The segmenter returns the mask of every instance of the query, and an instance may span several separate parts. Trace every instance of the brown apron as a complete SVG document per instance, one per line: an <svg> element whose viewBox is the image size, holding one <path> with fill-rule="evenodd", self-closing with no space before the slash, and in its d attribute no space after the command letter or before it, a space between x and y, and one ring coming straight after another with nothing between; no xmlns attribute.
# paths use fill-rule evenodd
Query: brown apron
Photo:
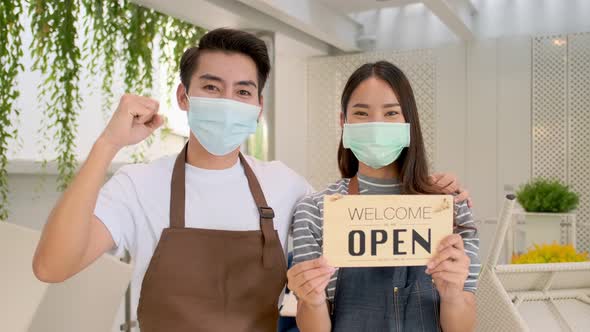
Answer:
<svg viewBox="0 0 590 332"><path fill-rule="evenodd" d="M283 248L273 225L274 212L267 204L259 183L254 173L241 154L239 158L245 172L251 192L260 214L260 230L246 231L230 231L189 228L185 227L185 168L187 144L176 160L172 175L170 209L170 227L164 229L143 280L138 309L138 320L142 332L179 331L276 331L278 316L278 300L286 281L286 265ZM230 201L227 208L232 208Z"/></svg>

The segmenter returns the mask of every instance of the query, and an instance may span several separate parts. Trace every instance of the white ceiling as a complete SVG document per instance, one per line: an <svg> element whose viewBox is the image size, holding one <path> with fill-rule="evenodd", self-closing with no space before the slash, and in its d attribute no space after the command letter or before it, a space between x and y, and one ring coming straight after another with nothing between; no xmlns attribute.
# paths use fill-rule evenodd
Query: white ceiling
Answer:
<svg viewBox="0 0 590 332"><path fill-rule="evenodd" d="M425 48L457 41L469 42L475 39L496 38L502 36L548 34L564 32L572 33L590 31L590 24L586 14L590 11L590 0L354 0L143 0L130 0L209 29L225 26L246 29L277 32L323 53L335 50L349 52L379 48Z"/></svg>
<svg viewBox="0 0 590 332"><path fill-rule="evenodd" d="M385 8L402 7L413 4L419 4L439 19L443 28L460 39L466 41L473 39L473 33L469 23L470 17L474 12L471 0L166 0L132 0L132 1L199 25L209 29L222 26L230 26L239 28L281 32L314 46L319 49L326 48L326 44L345 52L354 52L360 50L358 40L359 36L365 36L366 23L353 18L351 14L364 12L369 13ZM470 15L462 15L466 8Z"/></svg>
<svg viewBox="0 0 590 332"><path fill-rule="evenodd" d="M318 0L328 6L343 13L352 13L376 9L392 7L398 7L410 4L423 2L419 0L352 0Z"/></svg>
<svg viewBox="0 0 590 332"><path fill-rule="evenodd" d="M427 8L433 14L439 18L456 36L465 41L471 40L474 36L469 25L470 17L476 14L477 10L471 0L318 0L326 7L345 15L351 15L362 12L371 11L388 8L403 7L409 5L419 4Z"/></svg>

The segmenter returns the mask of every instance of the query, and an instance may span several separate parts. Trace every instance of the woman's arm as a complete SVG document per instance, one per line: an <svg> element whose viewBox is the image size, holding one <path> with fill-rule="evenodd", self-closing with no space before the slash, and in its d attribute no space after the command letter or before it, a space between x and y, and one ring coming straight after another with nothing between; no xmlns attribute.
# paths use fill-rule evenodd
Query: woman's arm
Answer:
<svg viewBox="0 0 590 332"><path fill-rule="evenodd" d="M441 319L446 330L453 331L473 331L476 318L476 304L475 293L477 285L477 281L481 268L481 263L479 257L479 235L470 209L465 202L455 205L456 212L454 218L456 227L454 232L462 237L463 250L469 259L468 276L464 282L462 296L455 301L449 298L441 300Z"/></svg>
<svg viewBox="0 0 590 332"><path fill-rule="evenodd" d="M322 250L321 246L322 242L323 215L317 204L308 196L299 203L294 213L292 234L293 238L293 261L294 265L287 273L289 283L288 287L298 296L297 324L301 332L327 332L331 330L331 324L326 297L326 288L333 274L335 269L327 265L325 259L321 256Z"/></svg>
<svg viewBox="0 0 590 332"><path fill-rule="evenodd" d="M476 319L476 303L474 294L470 292L464 291L456 299L448 298L441 298L441 324L443 331L474 331Z"/></svg>
<svg viewBox="0 0 590 332"><path fill-rule="evenodd" d="M295 266L288 271L289 287L298 297L298 305L296 318L298 327L301 332L329 332L331 329L331 323L326 296L325 289L335 269L328 267L324 258L320 258L304 262Z"/></svg>
<svg viewBox="0 0 590 332"><path fill-rule="evenodd" d="M440 244L436 254L427 265L426 273L430 274L440 295L441 301L441 326L444 331L473 331L475 327L476 310L475 309L475 298L473 293L464 290L465 282L469 275L469 268L471 260L464 251L463 240L461 236L457 234L453 234L443 239Z"/></svg>
<svg viewBox="0 0 590 332"><path fill-rule="evenodd" d="M328 309L328 304L316 306L309 305L302 301L298 303L298 309L296 318L298 327L301 332L327 332L331 330L331 323L329 314Z"/></svg>

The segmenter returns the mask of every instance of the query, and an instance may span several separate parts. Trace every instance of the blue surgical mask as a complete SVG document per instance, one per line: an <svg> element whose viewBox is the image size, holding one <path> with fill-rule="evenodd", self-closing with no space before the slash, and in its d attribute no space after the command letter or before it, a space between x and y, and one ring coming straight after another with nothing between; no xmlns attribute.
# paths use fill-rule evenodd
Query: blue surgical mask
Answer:
<svg viewBox="0 0 590 332"><path fill-rule="evenodd" d="M214 155L221 156L225 155L233 151L237 148L246 140L248 136L256 132L258 118L261 108L257 106L229 99L196 97L188 97L189 99L188 121L191 131L202 146L210 153Z"/></svg>
<svg viewBox="0 0 590 332"><path fill-rule="evenodd" d="M404 148L409 147L410 143L410 123L367 122L366 123L344 124L343 133L343 144L344 148L351 149L357 159L372 168L375 169L381 168L394 162L399 156Z"/></svg>

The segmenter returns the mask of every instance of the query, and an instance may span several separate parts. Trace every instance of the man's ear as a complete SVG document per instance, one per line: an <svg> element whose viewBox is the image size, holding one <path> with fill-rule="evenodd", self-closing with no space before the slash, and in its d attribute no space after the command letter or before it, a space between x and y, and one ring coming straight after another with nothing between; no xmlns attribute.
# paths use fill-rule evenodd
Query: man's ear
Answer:
<svg viewBox="0 0 590 332"><path fill-rule="evenodd" d="M264 110L264 100L263 96L259 96L259 101L261 109L258 116L258 120L259 122L261 118Z"/></svg>
<svg viewBox="0 0 590 332"><path fill-rule="evenodd" d="M184 111L188 111L189 109L189 102L187 96L187 91L183 84L181 83L180 83L177 88L176 95L178 104L180 109Z"/></svg>

